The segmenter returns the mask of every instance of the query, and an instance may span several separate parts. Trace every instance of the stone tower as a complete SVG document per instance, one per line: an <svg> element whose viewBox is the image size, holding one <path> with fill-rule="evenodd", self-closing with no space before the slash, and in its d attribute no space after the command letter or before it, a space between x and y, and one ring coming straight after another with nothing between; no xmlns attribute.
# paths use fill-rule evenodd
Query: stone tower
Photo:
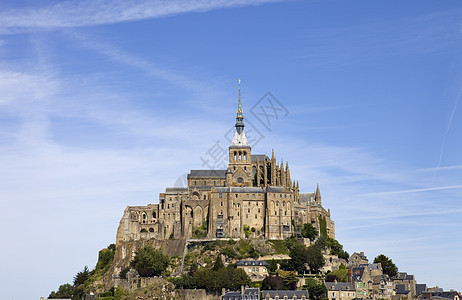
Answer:
<svg viewBox="0 0 462 300"><path fill-rule="evenodd" d="M244 130L244 119L241 101L240 80L239 81L239 89L238 106L235 127L235 132L230 146L229 147L229 169L233 174L227 178L231 182L227 182L229 186L252 186L252 172L251 149L248 143Z"/></svg>

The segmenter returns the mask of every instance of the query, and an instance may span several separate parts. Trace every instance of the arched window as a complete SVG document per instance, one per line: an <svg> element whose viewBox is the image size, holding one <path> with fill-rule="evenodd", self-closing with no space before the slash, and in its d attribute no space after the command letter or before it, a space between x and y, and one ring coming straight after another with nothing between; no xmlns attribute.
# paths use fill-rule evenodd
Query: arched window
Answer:
<svg viewBox="0 0 462 300"><path fill-rule="evenodd" d="M234 151L234 159L236 162L237 158L237 153L238 152Z"/></svg>
<svg viewBox="0 0 462 300"><path fill-rule="evenodd" d="M243 154L243 160L246 160L246 151L244 151Z"/></svg>
<svg viewBox="0 0 462 300"><path fill-rule="evenodd" d="M243 160L242 159L242 153L243 152L239 151L239 161Z"/></svg>
<svg viewBox="0 0 462 300"><path fill-rule="evenodd" d="M152 215L155 220L156 217L156 212L152 212L154 213Z"/></svg>

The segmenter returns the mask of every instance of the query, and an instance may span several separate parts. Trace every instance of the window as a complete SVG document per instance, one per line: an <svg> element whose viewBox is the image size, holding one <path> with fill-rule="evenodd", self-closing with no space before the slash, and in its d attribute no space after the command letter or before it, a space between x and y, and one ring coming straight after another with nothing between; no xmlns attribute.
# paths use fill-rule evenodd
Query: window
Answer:
<svg viewBox="0 0 462 300"><path fill-rule="evenodd" d="M205 186L207 185L205 180L203 183L204 187Z"/></svg>
<svg viewBox="0 0 462 300"><path fill-rule="evenodd" d="M203 199L206 200L206 195L204 195ZM173 207L173 206L172 205L172 207Z"/></svg>
<svg viewBox="0 0 462 300"><path fill-rule="evenodd" d="M282 198L282 194L280 194L280 198Z"/></svg>
<svg viewBox="0 0 462 300"><path fill-rule="evenodd" d="M222 198L222 193L219 193L219 198Z"/></svg>
<svg viewBox="0 0 462 300"><path fill-rule="evenodd" d="M238 194L235 194L235 197L238 198Z"/></svg>
<svg viewBox="0 0 462 300"><path fill-rule="evenodd" d="M252 198L255 198L255 194L252 194Z"/></svg>
<svg viewBox="0 0 462 300"><path fill-rule="evenodd" d="M221 202L221 206L223 206L223 202Z"/></svg>
<svg viewBox="0 0 462 300"><path fill-rule="evenodd" d="M194 185L197 185L197 183L198 182L194 181Z"/></svg>
<svg viewBox="0 0 462 300"><path fill-rule="evenodd" d="M170 204L168 204L167 207L168 210L170 208Z"/></svg>

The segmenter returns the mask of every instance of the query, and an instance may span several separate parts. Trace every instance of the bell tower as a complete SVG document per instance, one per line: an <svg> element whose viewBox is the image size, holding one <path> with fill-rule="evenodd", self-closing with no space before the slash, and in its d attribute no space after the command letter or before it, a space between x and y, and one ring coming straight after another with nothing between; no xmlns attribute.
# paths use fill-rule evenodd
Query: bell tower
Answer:
<svg viewBox="0 0 462 300"><path fill-rule="evenodd" d="M251 148L248 143L244 130L244 119L241 101L240 80L239 78L239 91L238 106L235 127L235 132L230 146L229 147L229 168L232 174L231 186L252 186L252 181L251 176L252 172L251 155Z"/></svg>

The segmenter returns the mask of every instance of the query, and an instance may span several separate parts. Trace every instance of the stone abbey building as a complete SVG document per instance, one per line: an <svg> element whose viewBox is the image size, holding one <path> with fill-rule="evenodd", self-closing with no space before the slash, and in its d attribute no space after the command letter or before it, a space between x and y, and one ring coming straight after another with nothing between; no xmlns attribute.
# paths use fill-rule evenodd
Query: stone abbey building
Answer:
<svg viewBox="0 0 462 300"><path fill-rule="evenodd" d="M244 121L239 88L239 97L234 136L229 147L229 162L227 170L191 170L188 176L187 188L166 188L165 193L159 194L159 203L145 206L128 206L125 210L117 234L117 242L145 240L185 239L198 237L209 238L242 238L248 236L255 238L281 239L291 236L298 224L309 223L319 229L325 225L329 237L335 238L334 222L330 219L330 212L322 207L320 190L318 185L314 193L300 193L298 181L292 181L288 164L277 164L273 149L271 158L266 155L252 153L244 129Z"/></svg>

